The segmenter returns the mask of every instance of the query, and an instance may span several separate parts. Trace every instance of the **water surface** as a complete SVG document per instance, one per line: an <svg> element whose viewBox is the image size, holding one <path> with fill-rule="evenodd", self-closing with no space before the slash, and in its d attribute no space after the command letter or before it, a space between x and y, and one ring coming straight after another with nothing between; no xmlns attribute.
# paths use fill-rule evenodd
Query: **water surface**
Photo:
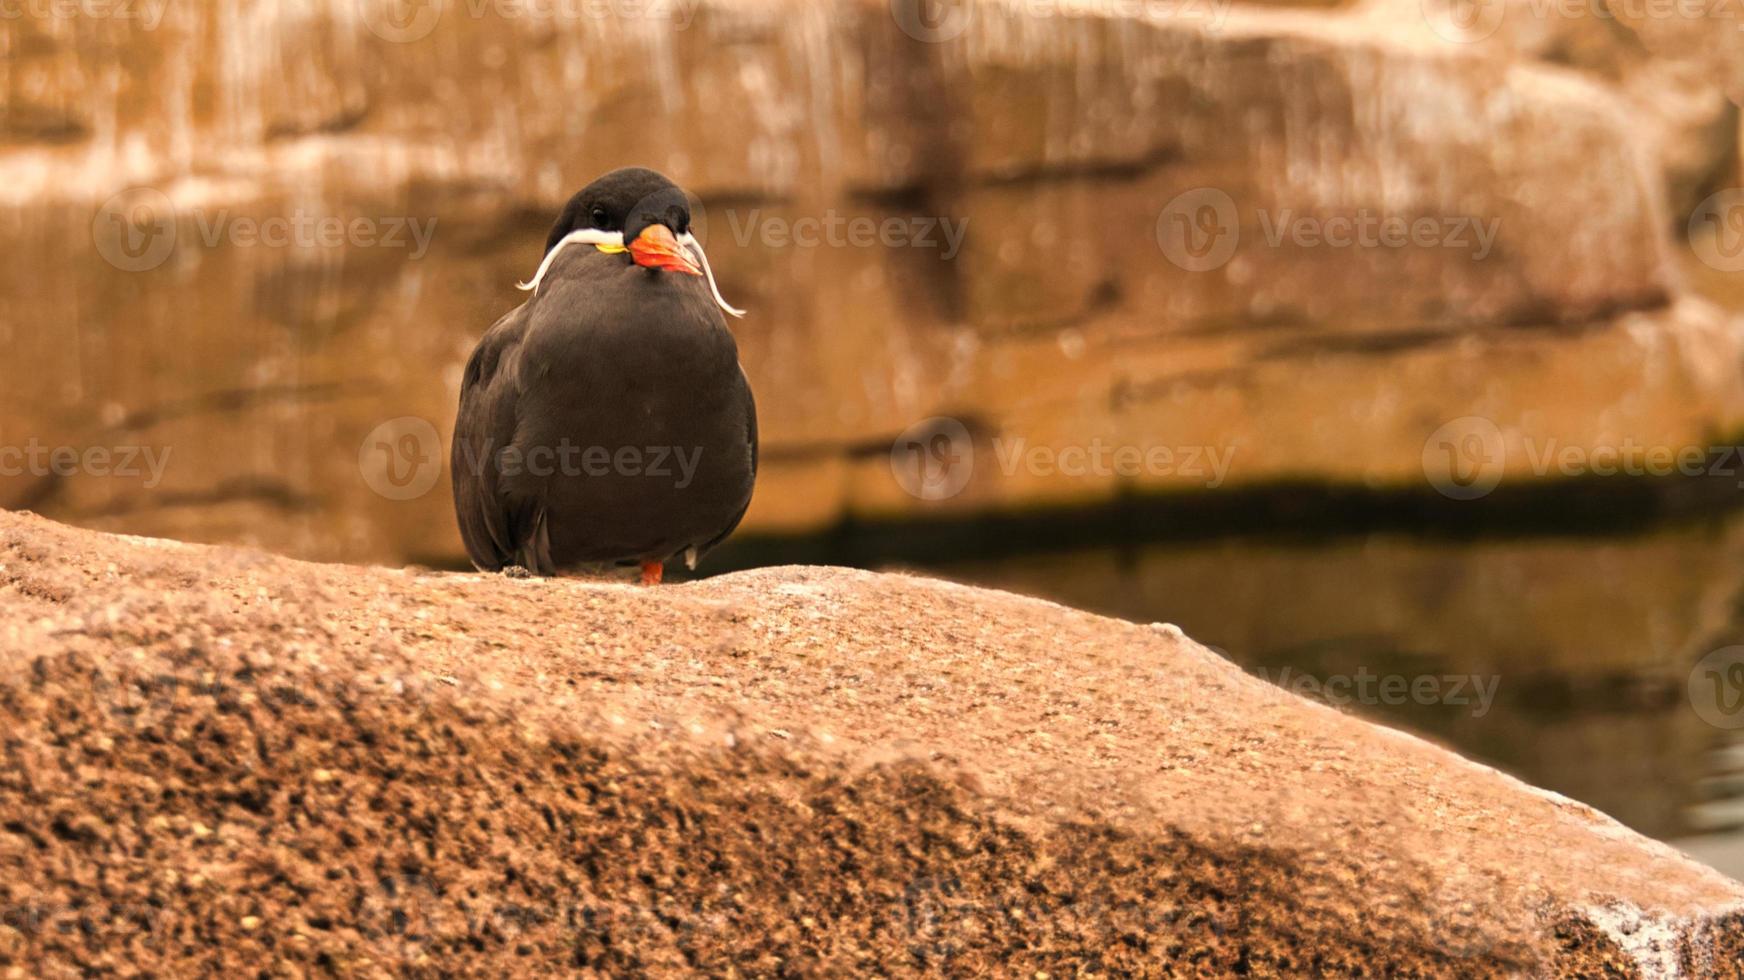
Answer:
<svg viewBox="0 0 1744 980"><path fill-rule="evenodd" d="M956 579L1023 592L1140 622L1172 622L1257 675L1328 700L1377 721L1415 732L1529 781L1592 805L1647 835L1676 842L1735 877L1744 877L1744 728L1728 729L1705 720L1692 701L1691 676L1707 654L1744 641L1744 515L1703 519L1630 535L1446 540L1383 532L1309 543L1250 538L1092 550L935 566L933 570Z"/></svg>

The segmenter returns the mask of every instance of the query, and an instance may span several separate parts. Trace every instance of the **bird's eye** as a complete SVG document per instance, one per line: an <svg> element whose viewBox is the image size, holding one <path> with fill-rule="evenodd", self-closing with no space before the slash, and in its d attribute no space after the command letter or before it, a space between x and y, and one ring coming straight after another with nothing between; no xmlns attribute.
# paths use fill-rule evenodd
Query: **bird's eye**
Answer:
<svg viewBox="0 0 1744 980"><path fill-rule="evenodd" d="M596 207L591 210L591 219L594 226L603 228L608 220L608 216L606 212L603 208Z"/></svg>

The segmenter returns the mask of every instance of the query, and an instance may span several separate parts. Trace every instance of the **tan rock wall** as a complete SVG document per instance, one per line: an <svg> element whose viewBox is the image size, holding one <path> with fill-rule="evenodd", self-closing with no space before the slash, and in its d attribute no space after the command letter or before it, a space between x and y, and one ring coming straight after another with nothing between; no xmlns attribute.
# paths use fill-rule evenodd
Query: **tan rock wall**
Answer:
<svg viewBox="0 0 1744 980"><path fill-rule="evenodd" d="M459 553L441 474L409 501L370 488L365 438L389 419L428 421L404 466L440 466L462 363L474 337L517 301L555 205L600 170L632 162L662 167L698 194L722 290L753 315L734 326L761 405L767 464L748 530L818 530L844 517L1098 501L1119 490L1204 486L1180 473L1066 479L999 466L992 438L1057 449L1103 444L1231 452L1227 485L1289 477L1422 487L1424 441L1448 419L1489 416L1511 439L1686 444L1744 421L1732 315L1687 298L1677 206L1737 145L1714 133L1713 83L1682 88L1690 113L1643 114L1643 79L1689 63L1600 42L1578 57L1560 40L1450 45L1391 5L1325 12L1233 9L1214 19L1020 15L978 3L964 33L938 44L915 41L881 3L702 3L681 20L512 17L451 3L426 34L409 40L373 6L169 5L157 27L109 21L4 22L0 237L20 259L0 271L0 446L146 444L171 453L161 485L90 475L0 477L0 501L115 529L257 543L307 556L452 561ZM892 476L888 450L896 434L934 415L967 422L978 462L961 496L919 501ZM429 246L271 247L234 238L249 221L326 218L423 224ZM127 214L174 212L175 246L160 265L132 272L101 257L111 194L141 184L163 196L123 197ZM793 244L794 228L858 220L873 228L895 219L926 245ZM1346 221L1430 228L1433 245L1333 244L1295 231L1302 219L1320 235ZM909 222L917 218L958 227L958 246Z"/></svg>

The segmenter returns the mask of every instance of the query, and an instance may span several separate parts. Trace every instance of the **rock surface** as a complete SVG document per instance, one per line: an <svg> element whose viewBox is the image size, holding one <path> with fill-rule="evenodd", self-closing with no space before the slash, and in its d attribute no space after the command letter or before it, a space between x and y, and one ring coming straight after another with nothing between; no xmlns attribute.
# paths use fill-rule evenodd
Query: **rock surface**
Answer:
<svg viewBox="0 0 1744 980"><path fill-rule="evenodd" d="M1179 465L1073 479L998 466L989 440L1055 451L1099 444L1214 451L1234 458L1218 487L1294 479L1426 489L1420 459L1427 439L1449 419L1483 415L1507 434L1570 447L1704 445L1744 424L1737 317L1690 299L1682 234L1690 204L1727 183L1738 156L1734 32L1710 31L1712 45L1680 44L1680 24L1544 15L1545 4L1510 4L1494 32L1466 43L1437 34L1433 2L1387 0L1317 9L1180 3L1181 16L1094 14L1091 5L968 3L966 29L924 41L880 0L706 0L663 7L672 17L541 16L541 4L432 3L433 22L384 20L397 1L325 0L307 5L170 3L155 26L124 19L0 20L0 237L15 256L0 279L0 447L142 445L172 452L161 483L76 472L0 475L0 502L107 529L258 544L303 557L451 562L461 557L440 468L463 358L482 329L517 301L553 209L603 168L637 162L664 168L702 197L706 237L727 296L753 312L735 327L761 404L766 467L747 530L810 533L846 519L993 511L1207 487L1211 473ZM967 423L977 464L954 500L917 499L891 472L888 451L900 432L935 415ZM288 218L366 220L378 238L407 218L431 233L424 252L402 225L393 244L273 248L236 229ZM1288 230L1369 216L1441 228L1434 247L1329 247ZM792 244L803 221L952 221L958 248L936 227L906 225L898 245ZM1206 268L1184 266L1172 234L1209 213L1234 250ZM116 217L174 237L173 249L147 269L112 254ZM409 484L371 483L370 465L407 469ZM380 438L378 425L409 418L419 439ZM359 460L379 444L414 447L385 463Z"/></svg>
<svg viewBox="0 0 1744 980"><path fill-rule="evenodd" d="M1744 595L1744 515L1726 521L1674 525L1643 534L1582 539L1556 535L1470 542L1377 533L1310 547L1273 535L1117 551L1099 548L1020 561L954 562L938 570L953 580L1043 595L1075 607L1131 620L1166 615L1196 640L1288 690L1291 678L1352 677L1386 664L1410 676L1474 678L1491 686L1494 697L1368 699L1359 710L1367 720L1409 726L1535 784L1594 806L1646 835L1662 840L1732 829L1744 800L1744 753L1726 751L1727 735L1691 710L1691 666L1716 649L1744 642L1744 628L1731 615ZM1593 600L1593 582L1627 583ZM1731 863L1721 870L1744 879L1744 863Z"/></svg>
<svg viewBox="0 0 1744 980"><path fill-rule="evenodd" d="M1016 596L923 579L822 568L776 568L661 589L307 564L253 553L81 532L26 515L0 514L0 713L7 764L0 771L0 962L18 975L216 969L484 975L542 972L874 973L1230 975L1730 977L1744 958L1744 889L1585 807L1529 787L1420 741L1295 698L1248 677L1169 627L1123 623Z"/></svg>

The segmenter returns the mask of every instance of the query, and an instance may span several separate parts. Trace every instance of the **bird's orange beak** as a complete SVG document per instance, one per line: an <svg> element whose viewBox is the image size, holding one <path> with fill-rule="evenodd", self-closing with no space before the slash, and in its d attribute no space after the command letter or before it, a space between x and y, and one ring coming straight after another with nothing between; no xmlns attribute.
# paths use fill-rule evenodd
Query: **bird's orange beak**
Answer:
<svg viewBox="0 0 1744 980"><path fill-rule="evenodd" d="M703 275L703 271L690 254L678 241L670 229L660 224L652 224L642 231L635 240L628 245L628 249L637 265L648 268L681 272L698 276Z"/></svg>

